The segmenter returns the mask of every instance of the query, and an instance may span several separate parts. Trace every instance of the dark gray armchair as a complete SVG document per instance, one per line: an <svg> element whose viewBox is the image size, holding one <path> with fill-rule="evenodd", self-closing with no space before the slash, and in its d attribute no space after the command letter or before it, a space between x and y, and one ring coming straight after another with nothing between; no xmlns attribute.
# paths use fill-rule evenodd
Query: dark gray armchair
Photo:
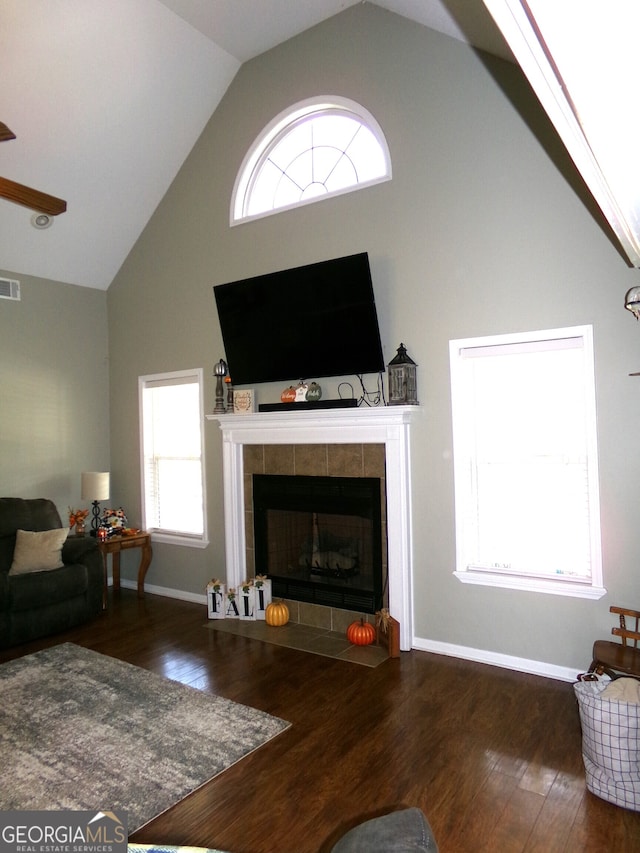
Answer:
<svg viewBox="0 0 640 853"><path fill-rule="evenodd" d="M17 531L40 532L63 528L55 503L47 499L26 499L5 497L0 499L0 647L7 647L72 628L95 617L102 610L104 573L102 557L95 540L90 537L65 539L61 547L61 567L42 570L11 571L16 547Z"/></svg>

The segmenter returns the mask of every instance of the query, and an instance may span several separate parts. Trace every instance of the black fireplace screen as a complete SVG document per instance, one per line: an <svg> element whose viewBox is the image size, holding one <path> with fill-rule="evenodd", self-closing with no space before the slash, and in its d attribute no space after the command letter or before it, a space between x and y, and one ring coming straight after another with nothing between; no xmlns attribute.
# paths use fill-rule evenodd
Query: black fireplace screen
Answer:
<svg viewBox="0 0 640 853"><path fill-rule="evenodd" d="M383 581L382 573L381 482L379 478L318 477L308 476L254 475L253 480L254 535L256 573L266 573L271 579L274 596L351 610L373 613L382 606Z"/></svg>

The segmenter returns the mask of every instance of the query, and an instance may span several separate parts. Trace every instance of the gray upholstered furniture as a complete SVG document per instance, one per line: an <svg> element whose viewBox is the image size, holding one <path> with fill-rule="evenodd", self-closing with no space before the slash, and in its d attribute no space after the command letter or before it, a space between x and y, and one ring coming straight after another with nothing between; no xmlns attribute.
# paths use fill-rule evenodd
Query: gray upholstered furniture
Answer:
<svg viewBox="0 0 640 853"><path fill-rule="evenodd" d="M345 834L332 849L331 853L420 853L427 851L438 853L438 848L430 826L424 814L419 808L413 807L399 810L367 821L358 825Z"/></svg>
<svg viewBox="0 0 640 853"><path fill-rule="evenodd" d="M331 849L331 853L438 853L438 848L430 826L421 810L415 807L402 809L371 819L358 825L345 834ZM217 848L204 848L128 843L128 853L195 853L225 853ZM273 850L278 849L274 843Z"/></svg>
<svg viewBox="0 0 640 853"><path fill-rule="evenodd" d="M102 558L95 539L88 537L66 539L61 545L60 567L34 571L22 561L22 570L17 572L14 560L17 538L21 543L38 538L18 534L18 530L38 533L62 528L61 519L54 503L46 499L26 499L5 497L0 499L0 647L7 647L68 629L95 617L102 609L104 572ZM29 554L29 549L21 548L21 554Z"/></svg>

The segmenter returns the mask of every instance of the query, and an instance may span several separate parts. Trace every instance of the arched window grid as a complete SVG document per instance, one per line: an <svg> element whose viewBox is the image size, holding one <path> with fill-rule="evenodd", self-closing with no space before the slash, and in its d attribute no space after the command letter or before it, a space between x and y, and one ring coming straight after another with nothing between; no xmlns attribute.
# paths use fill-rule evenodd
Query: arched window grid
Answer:
<svg viewBox="0 0 640 853"><path fill-rule="evenodd" d="M291 181L300 192L299 202L303 200L304 193L313 185L324 187L324 192L330 194L332 190L327 190L327 185L341 162L346 160L351 167L355 178L344 190L352 189L359 183L357 166L352 158L348 155L349 148L356 137L362 130L362 125L358 124L343 150L339 145L315 144L314 138L314 120L330 114L343 117L345 113L334 110L323 112L320 116L314 115L300 119L294 126L310 123L311 145L304 150L299 152L283 167L273 160L273 154L278 148L279 141L287 136L294 129L293 125L284 129L263 157L262 162L269 161L283 174L279 182ZM291 173L295 163L310 155L311 184L303 185L295 180ZM327 174L316 174L319 166L316 156L317 151L335 151L332 164ZM259 161L256 172L260 171L262 165ZM317 196L315 195L308 200L314 200ZM323 194L318 192L318 196Z"/></svg>
<svg viewBox="0 0 640 853"><path fill-rule="evenodd" d="M315 100L302 102L280 114L261 133L247 154L237 176L232 197L230 223L234 225L374 185L391 179L391 162L385 137L379 125L370 113L354 102L334 97L331 102ZM323 130L323 119L333 117L339 120L341 140L326 139ZM373 178L362 178L360 173L365 157L379 160ZM261 190L261 184L267 184L269 204L252 211L251 204ZM309 158L307 169L313 179L302 182L298 173L305 170L304 158ZM332 162L322 164L322 174L316 174L321 158L327 159L327 152L332 152ZM295 137L309 129L310 143L300 143ZM294 143L293 153L286 160L286 140ZM362 140L361 151L352 148L358 139ZM338 173L345 168L349 169L352 177ZM336 125L328 130L335 135ZM293 187L298 197L292 199ZM320 140L316 143L318 126ZM348 128L348 123L354 123L354 128Z"/></svg>

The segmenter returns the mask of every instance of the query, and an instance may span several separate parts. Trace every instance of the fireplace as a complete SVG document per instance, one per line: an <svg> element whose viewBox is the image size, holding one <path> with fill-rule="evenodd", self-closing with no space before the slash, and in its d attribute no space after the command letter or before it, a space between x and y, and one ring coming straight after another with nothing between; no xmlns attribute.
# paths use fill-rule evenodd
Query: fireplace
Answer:
<svg viewBox="0 0 640 853"><path fill-rule="evenodd" d="M207 420L218 422L222 435L226 581L230 587L236 586L252 574L253 567L248 552L253 543L245 497L252 487L252 479L245 465L245 450L249 450L262 460L267 457L267 444L278 458L281 453L291 467L289 446L294 445L293 474L298 471L297 452L309 445L325 445L328 451L337 450L351 444L361 444L365 449L376 444L382 445L385 457L385 500L383 508L387 540L387 590L389 612L400 622L400 646L403 651L412 648L413 627L412 590L413 556L411 528L411 497L410 430L412 421L423 418L423 408L414 406L389 406L315 411L303 411L233 415L206 415Z"/></svg>
<svg viewBox="0 0 640 853"><path fill-rule="evenodd" d="M354 477L254 474L252 482L255 556L256 566L271 578L274 596L342 609L373 613L383 606L383 537L381 517L381 479L374 477Z"/></svg>

